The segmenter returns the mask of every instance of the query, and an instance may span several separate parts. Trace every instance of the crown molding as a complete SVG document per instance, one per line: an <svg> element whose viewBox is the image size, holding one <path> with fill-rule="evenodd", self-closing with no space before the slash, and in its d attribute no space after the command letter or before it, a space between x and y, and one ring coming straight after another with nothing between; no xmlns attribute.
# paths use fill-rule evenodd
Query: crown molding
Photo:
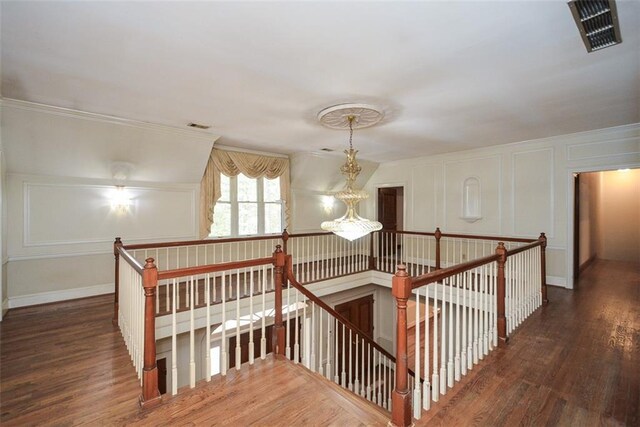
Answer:
<svg viewBox="0 0 640 427"><path fill-rule="evenodd" d="M184 129L172 126L140 121L113 116L61 107L9 98L0 98L0 105L4 108L11 108L19 110L30 111L97 122L113 124L135 128L143 130L176 135L187 136L194 139L199 139L209 143L214 142L221 137L200 130L190 129Z"/></svg>

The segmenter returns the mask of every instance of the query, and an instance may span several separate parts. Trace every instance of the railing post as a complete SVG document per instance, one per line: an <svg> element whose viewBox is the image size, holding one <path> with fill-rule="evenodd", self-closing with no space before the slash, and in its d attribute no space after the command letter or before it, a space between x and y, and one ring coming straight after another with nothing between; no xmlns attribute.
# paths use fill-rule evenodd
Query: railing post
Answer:
<svg viewBox="0 0 640 427"><path fill-rule="evenodd" d="M541 249L541 286L542 300L543 304L548 304L549 300L547 295L546 272L546 253L547 239L545 233L541 233L539 238L542 242Z"/></svg>
<svg viewBox="0 0 640 427"><path fill-rule="evenodd" d="M371 234L370 232L370 241L369 262L369 270L375 270L375 264L374 243L374 234L376 234L376 232L372 232Z"/></svg>
<svg viewBox="0 0 640 427"><path fill-rule="evenodd" d="M396 371L396 387L392 393L392 414L391 425L396 426L408 426L412 425L411 404L411 394L408 388L408 366L407 343L407 301L411 294L411 280L407 273L405 265L399 265L398 270L393 278L392 285L392 293L396 300L397 322Z"/></svg>
<svg viewBox="0 0 640 427"><path fill-rule="evenodd" d="M112 320L112 324L117 327L118 323L119 299L119 248L122 247L122 242L120 237L116 237L113 245L113 249L115 261L115 269L114 286L115 290L114 303L114 314Z"/></svg>
<svg viewBox="0 0 640 427"><path fill-rule="evenodd" d="M505 301L506 295L506 289L505 266L507 258L507 251L503 242L499 242L496 251L496 255L500 255L497 261L498 265L497 280L497 322L499 346L504 346L508 341L506 329Z"/></svg>
<svg viewBox="0 0 640 427"><path fill-rule="evenodd" d="M275 315L273 333L273 354L285 355L285 328L283 323L282 308L282 297L283 281L285 270L285 254L282 250L281 246L277 245L274 253L273 253L275 272L275 284L274 307Z"/></svg>
<svg viewBox="0 0 640 427"><path fill-rule="evenodd" d="M436 244L435 253L436 258L435 265L435 269L437 270L441 269L441 247L440 242L442 234L438 226L435 231L434 235L436 240Z"/></svg>
<svg viewBox="0 0 640 427"><path fill-rule="evenodd" d="M157 288L158 276L157 268L153 258L147 258L144 268L143 275L143 285L145 298L144 315L144 365L142 383L142 394L140 397L140 405L143 407L150 407L160 403L161 397L158 387L158 373L156 361L155 317L156 308L155 305L155 297Z"/></svg>

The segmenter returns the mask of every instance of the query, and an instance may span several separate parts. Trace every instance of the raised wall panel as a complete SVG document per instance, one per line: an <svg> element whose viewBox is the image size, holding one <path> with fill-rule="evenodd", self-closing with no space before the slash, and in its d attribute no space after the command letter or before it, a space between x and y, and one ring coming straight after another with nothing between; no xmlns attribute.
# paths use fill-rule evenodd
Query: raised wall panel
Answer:
<svg viewBox="0 0 640 427"><path fill-rule="evenodd" d="M113 186L73 184L50 184L25 182L24 187L24 246L41 246L67 244L110 242L117 236L121 236L125 242L142 239L168 239L196 235L196 198L194 189L148 188L127 187L132 203L128 211L123 213L112 209L110 196L114 190Z"/></svg>
<svg viewBox="0 0 640 427"><path fill-rule="evenodd" d="M513 181L512 185L513 235L527 237L538 237L543 230L549 238L554 237L554 222L553 218L554 212L554 161L553 150L552 148L515 153L512 156L512 173Z"/></svg>
<svg viewBox="0 0 640 427"><path fill-rule="evenodd" d="M461 232L476 234L492 234L501 233L502 214L501 209L501 190L502 168L500 156L485 157L446 162L444 166L444 222L442 231L446 233ZM476 222L470 223L461 218L463 214L463 190L464 180L472 176L479 180L481 188L480 196L481 212L482 218Z"/></svg>

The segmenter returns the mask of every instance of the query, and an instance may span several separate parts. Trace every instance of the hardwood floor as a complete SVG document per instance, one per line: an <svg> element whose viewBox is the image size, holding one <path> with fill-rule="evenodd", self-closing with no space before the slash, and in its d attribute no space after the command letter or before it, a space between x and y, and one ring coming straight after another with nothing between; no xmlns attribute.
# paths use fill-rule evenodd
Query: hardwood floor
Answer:
<svg viewBox="0 0 640 427"><path fill-rule="evenodd" d="M474 368L474 372L460 383L418 421L417 425L484 425L489 426L540 425L579 426L615 425L640 426L640 265L607 261L598 261L580 277L578 290L572 291L549 287L549 305L535 312L512 336L506 349L499 349Z"/></svg>
<svg viewBox="0 0 640 427"><path fill-rule="evenodd" d="M104 296L29 308L11 310L0 325L0 421L3 426L48 425L186 425L250 425L385 425L388 419L383 411L359 405L361 399L313 383L322 380L286 361L270 359L231 375L227 380L217 379L166 401L161 407L145 411L138 410L137 402L140 386L119 332L111 324L112 296ZM508 348L497 350L417 422L421 425L576 425L640 425L640 265L598 261L582 275L577 292L550 287L550 304L539 310L514 333Z"/></svg>
<svg viewBox="0 0 640 427"><path fill-rule="evenodd" d="M200 382L194 390L182 389L177 397L165 399L162 406L144 411L139 410L137 402L140 386L119 331L111 325L113 295L10 311L0 325L0 421L3 426L52 425L172 425L176 424L207 425L386 425L390 414L299 366L270 356L251 367L245 365L239 372L232 369L226 379L214 377L211 383Z"/></svg>

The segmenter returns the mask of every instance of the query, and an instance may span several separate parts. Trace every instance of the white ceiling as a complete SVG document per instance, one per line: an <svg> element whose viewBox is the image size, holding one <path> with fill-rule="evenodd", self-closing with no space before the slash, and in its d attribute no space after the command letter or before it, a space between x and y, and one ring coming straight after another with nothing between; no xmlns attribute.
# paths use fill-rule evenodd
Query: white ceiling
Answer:
<svg viewBox="0 0 640 427"><path fill-rule="evenodd" d="M320 109L341 102L370 102L383 108L387 116L381 125L355 132L354 143L362 158L379 162L532 139L640 122L640 1L617 1L623 44L588 55L565 1L559 1L383 2L2 2L2 93L5 97L183 128L189 121L211 124L211 135L221 135L220 144L278 153L315 152L324 147L341 150L347 145L347 134L321 127L314 118Z"/></svg>

